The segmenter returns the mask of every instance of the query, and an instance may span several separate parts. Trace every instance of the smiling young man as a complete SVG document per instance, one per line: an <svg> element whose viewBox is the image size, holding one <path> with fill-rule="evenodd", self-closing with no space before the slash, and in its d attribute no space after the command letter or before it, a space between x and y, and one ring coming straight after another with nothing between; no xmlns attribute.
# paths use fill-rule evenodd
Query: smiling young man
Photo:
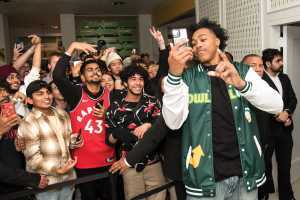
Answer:
<svg viewBox="0 0 300 200"><path fill-rule="evenodd" d="M78 159L77 165L75 166L78 177L105 172L107 171L114 161L115 154L114 149L105 143L106 133L105 110L110 106L109 93L108 89L101 86L101 79L102 75L106 69L100 63L93 59L89 59L83 63L80 69L80 72L83 85L73 85L66 76L66 71L69 66L71 57L75 50L83 51L87 53L96 52L92 45L85 43L73 42L66 52L58 62L53 73L53 78L54 82L70 107L70 114L73 134L81 134L83 141L83 145L80 147L73 150L73 155L77 157ZM104 178L79 185L82 200L93 200L99 198L105 200L110 200L114 194L112 191L112 186L110 178ZM103 104L96 107L96 103Z"/></svg>
<svg viewBox="0 0 300 200"><path fill-rule="evenodd" d="M49 86L45 81L37 80L29 84L26 90L27 98L28 96L27 102L33 106L32 110L24 119L20 124L18 131L18 136L24 140L25 144L25 148L22 150L26 159L26 168L28 171L46 175L49 180L49 184L54 184L77 178L73 169L78 159L72 160L69 150L71 131L71 123L68 115L65 111L56 109L51 107L53 99ZM74 186L65 186L60 189L52 190L36 194L36 198L39 200L53 199L54 200L71 200L74 189Z"/></svg>
<svg viewBox="0 0 300 200"><path fill-rule="evenodd" d="M120 99L120 101L114 101L106 113L108 127L109 139L110 143L115 143L119 142L121 145L121 153L120 157L124 157L135 145L139 139L143 138L145 133L152 125L153 121L160 116L160 104L158 99L143 93L145 82L148 78L147 71L140 67L132 65L134 66L127 66L121 74L122 81L127 89L127 93L125 97ZM162 171L160 160L158 154L155 152L147 155L140 164L134 167L136 168L129 168L122 172L125 196L126 200L131 199L136 196L164 184L164 177ZM164 191L146 198L149 199L165 199L165 193ZM113 173L121 169L110 169Z"/></svg>
<svg viewBox="0 0 300 200"><path fill-rule="evenodd" d="M231 63L223 52L228 38L225 30L217 24L207 19L203 19L192 28L192 48L179 44L172 46L168 59L170 67L168 77L164 82L163 115L167 125L172 129L179 129L182 125L183 133L183 143L182 148L183 160L182 165L184 181L188 200L204 199L213 200L235 199L252 200L257 199L257 188L264 183L265 179L262 155L255 117L250 107L250 103L262 110L275 114L282 112L283 105L281 97L248 66L235 62ZM196 60L187 66L187 61L191 60L194 56Z"/></svg>

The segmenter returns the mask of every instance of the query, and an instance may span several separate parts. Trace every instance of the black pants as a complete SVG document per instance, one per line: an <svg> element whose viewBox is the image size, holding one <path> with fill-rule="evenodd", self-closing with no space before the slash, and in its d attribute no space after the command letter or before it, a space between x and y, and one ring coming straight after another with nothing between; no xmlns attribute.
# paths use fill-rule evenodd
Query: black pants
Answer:
<svg viewBox="0 0 300 200"><path fill-rule="evenodd" d="M275 150L276 162L277 160L278 178L278 184L279 200L288 200L294 197L290 177L291 164L292 156L293 141L291 132L281 132L280 134L271 137L267 148L265 153L266 175L267 181L263 187L266 191L266 192L270 193L274 192L274 186L272 174L272 156Z"/></svg>
<svg viewBox="0 0 300 200"><path fill-rule="evenodd" d="M186 199L186 195L185 186L183 182L181 181L174 181L175 185L174 183L176 195L178 200L184 200Z"/></svg>
<svg viewBox="0 0 300 200"><path fill-rule="evenodd" d="M117 193L116 188L116 176L114 175L110 175L109 177L85 183L79 184L78 187L80 191L82 200L98 200L96 199L105 200L117 200L118 198L116 197ZM83 169L76 169L76 171L78 178L83 177L89 175L100 173L107 171L108 171L108 167L102 167L104 168Z"/></svg>

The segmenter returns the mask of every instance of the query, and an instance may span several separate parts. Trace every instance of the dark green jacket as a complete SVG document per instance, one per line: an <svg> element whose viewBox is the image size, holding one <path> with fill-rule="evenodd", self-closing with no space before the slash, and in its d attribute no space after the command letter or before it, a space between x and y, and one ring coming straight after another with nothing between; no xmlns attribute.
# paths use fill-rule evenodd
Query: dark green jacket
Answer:
<svg viewBox="0 0 300 200"><path fill-rule="evenodd" d="M216 184L214 176L213 152L212 139L212 125L211 90L210 80L206 70L203 70L200 64L193 66L186 70L182 76L178 77L170 74L164 83L165 93L163 100L163 107L162 112L167 125L172 129L176 129L182 126L183 130L182 138L183 142L183 161L182 165L183 171L183 177L188 195L199 197L212 197L216 195ZM263 184L266 179L264 172L264 164L262 154L262 150L259 141L259 135L256 123L255 114L251 109L249 101L255 106L263 110L274 114L280 112L283 108L283 104L282 99L275 90L269 87L267 83L260 78L249 66L238 63L234 64L242 79L246 80L246 87L241 91L237 91L232 85L226 85L231 102L240 154L243 177L242 178L247 190L251 191Z"/></svg>
<svg viewBox="0 0 300 200"><path fill-rule="evenodd" d="M188 88L189 99L188 116L183 125L183 132L182 136L183 142L183 161L182 165L183 169L183 178L186 186L187 194L193 196L200 196L211 197L216 195L216 183L214 178L212 136L212 125L211 90L210 80L206 70L202 69L201 64L190 68L184 73L182 79ZM237 91L231 84L227 87L232 107L240 153L243 177L243 181L248 192L263 184L266 179L264 172L264 165L261 148L259 142L259 135L256 123L255 114L250 108L249 102L239 94L248 91L252 86L251 82L247 82L246 87L241 91ZM240 75L244 80L249 68L247 65L243 65L235 62L234 64ZM176 81L171 79L174 85Z"/></svg>

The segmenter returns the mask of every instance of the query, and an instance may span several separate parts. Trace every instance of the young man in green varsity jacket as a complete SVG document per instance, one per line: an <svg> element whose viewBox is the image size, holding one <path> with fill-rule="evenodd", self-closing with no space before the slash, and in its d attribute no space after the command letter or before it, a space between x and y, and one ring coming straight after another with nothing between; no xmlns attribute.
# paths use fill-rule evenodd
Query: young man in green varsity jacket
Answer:
<svg viewBox="0 0 300 200"><path fill-rule="evenodd" d="M183 161L182 165L184 182L186 187L187 199L192 200L200 199L217 200L231 199L236 200L257 200L257 188L265 182L264 166L254 111L250 110L250 104L262 110L276 115L283 110L282 98L247 65L236 63L231 63L220 49L224 50L228 37L225 30L216 23L203 18L192 30L192 48L179 44L172 46L168 60L170 65L168 77L164 83L165 93L163 99L163 115L167 125L172 129L183 127L182 141ZM196 61L190 64L185 64L194 57Z"/></svg>

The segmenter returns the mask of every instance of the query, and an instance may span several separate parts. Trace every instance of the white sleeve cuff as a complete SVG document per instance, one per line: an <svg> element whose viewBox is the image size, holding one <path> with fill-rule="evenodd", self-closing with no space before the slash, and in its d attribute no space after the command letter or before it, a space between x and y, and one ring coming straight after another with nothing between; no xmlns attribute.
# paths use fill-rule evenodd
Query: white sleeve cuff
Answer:
<svg viewBox="0 0 300 200"><path fill-rule="evenodd" d="M125 164L129 167L132 167L127 161L125 157L124 160Z"/></svg>
<svg viewBox="0 0 300 200"><path fill-rule="evenodd" d="M180 76L175 76L169 73L168 72L167 81L168 83L172 85L179 85L181 82L182 77Z"/></svg>

